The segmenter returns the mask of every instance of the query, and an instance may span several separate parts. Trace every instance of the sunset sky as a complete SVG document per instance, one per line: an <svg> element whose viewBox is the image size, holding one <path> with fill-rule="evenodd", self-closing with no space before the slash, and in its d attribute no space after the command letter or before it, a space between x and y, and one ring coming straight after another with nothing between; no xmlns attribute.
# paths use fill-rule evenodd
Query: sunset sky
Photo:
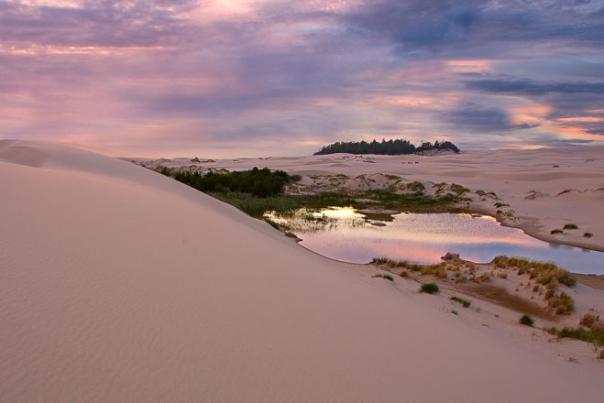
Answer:
<svg viewBox="0 0 604 403"><path fill-rule="evenodd" d="M504 0L474 1L452 0L316 1L230 0L222 1L0 0L0 138L67 141L127 156L197 156L220 157L310 154L323 144L339 140L406 138L413 141L447 139L467 148L526 147L572 143L595 143L604 140L604 0Z"/></svg>

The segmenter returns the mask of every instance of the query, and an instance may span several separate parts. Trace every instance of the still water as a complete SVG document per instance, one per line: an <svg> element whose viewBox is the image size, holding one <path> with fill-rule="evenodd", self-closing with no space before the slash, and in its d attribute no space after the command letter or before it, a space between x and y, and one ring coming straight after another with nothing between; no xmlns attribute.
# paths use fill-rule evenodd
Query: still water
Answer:
<svg viewBox="0 0 604 403"><path fill-rule="evenodd" d="M446 252L459 253L463 259L479 262L488 262L498 255L522 257L534 260L552 262L573 272L589 274L604 274L604 253L574 247L551 244L528 236L521 230L502 226L493 217L442 213L428 214L402 213L391 216L391 221L376 221L350 207L332 207L318 210L301 209L291 213L280 215L269 212L264 216L284 226L301 240L300 245L327 257L353 263L367 263L376 257L386 257L397 260L405 260L418 263L437 263Z"/></svg>

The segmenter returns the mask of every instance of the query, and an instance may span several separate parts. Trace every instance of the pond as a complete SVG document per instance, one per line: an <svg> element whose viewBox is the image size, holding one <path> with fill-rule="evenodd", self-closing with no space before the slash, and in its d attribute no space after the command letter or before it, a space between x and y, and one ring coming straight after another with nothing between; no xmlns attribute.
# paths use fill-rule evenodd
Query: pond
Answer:
<svg viewBox="0 0 604 403"><path fill-rule="evenodd" d="M370 211L358 211L350 207L332 207L318 210L300 209L287 214L265 213L266 218L278 224L301 239L300 245L329 258L352 263L368 263L378 256L426 264L439 262L441 256L448 252L459 253L463 259L484 263L491 261L495 256L502 255L554 263L573 272L588 274L604 274L604 253L573 247L548 243L529 236L521 230L500 225L493 217L480 215L439 213L405 213Z"/></svg>

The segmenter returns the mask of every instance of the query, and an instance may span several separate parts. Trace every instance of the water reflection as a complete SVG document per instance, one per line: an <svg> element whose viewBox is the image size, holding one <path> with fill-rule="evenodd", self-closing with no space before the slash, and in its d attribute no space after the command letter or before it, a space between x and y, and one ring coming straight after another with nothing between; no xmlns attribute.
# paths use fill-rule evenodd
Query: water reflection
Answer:
<svg viewBox="0 0 604 403"><path fill-rule="evenodd" d="M460 253L463 258L478 262L488 262L498 255L517 256L544 261L551 261L572 271L581 273L604 274L604 253L584 250L577 248L552 244L532 238L520 230L501 226L493 217L464 214L426 214L404 213L394 215L392 221L378 221L350 207L332 207L318 210L302 209L286 214L265 213L267 218L285 227L301 239L301 245L325 256L339 260L357 263L368 263L375 257L385 257L422 263L434 263L440 261L440 257L447 252Z"/></svg>

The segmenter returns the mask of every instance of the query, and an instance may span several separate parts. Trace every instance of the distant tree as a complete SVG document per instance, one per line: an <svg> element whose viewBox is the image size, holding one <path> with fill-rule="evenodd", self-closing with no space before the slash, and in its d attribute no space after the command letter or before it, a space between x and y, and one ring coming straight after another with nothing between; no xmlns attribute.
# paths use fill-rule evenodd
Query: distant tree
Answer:
<svg viewBox="0 0 604 403"><path fill-rule="evenodd" d="M421 153L429 151L451 151L456 153L460 152L459 147L448 141L441 142L437 141L433 143L429 142L424 142L418 148L407 140L399 139L387 141L383 139L379 142L375 140L369 143L365 141L355 142L337 142L323 147L314 155L324 155L338 153L361 154L401 155L408 154Z"/></svg>

